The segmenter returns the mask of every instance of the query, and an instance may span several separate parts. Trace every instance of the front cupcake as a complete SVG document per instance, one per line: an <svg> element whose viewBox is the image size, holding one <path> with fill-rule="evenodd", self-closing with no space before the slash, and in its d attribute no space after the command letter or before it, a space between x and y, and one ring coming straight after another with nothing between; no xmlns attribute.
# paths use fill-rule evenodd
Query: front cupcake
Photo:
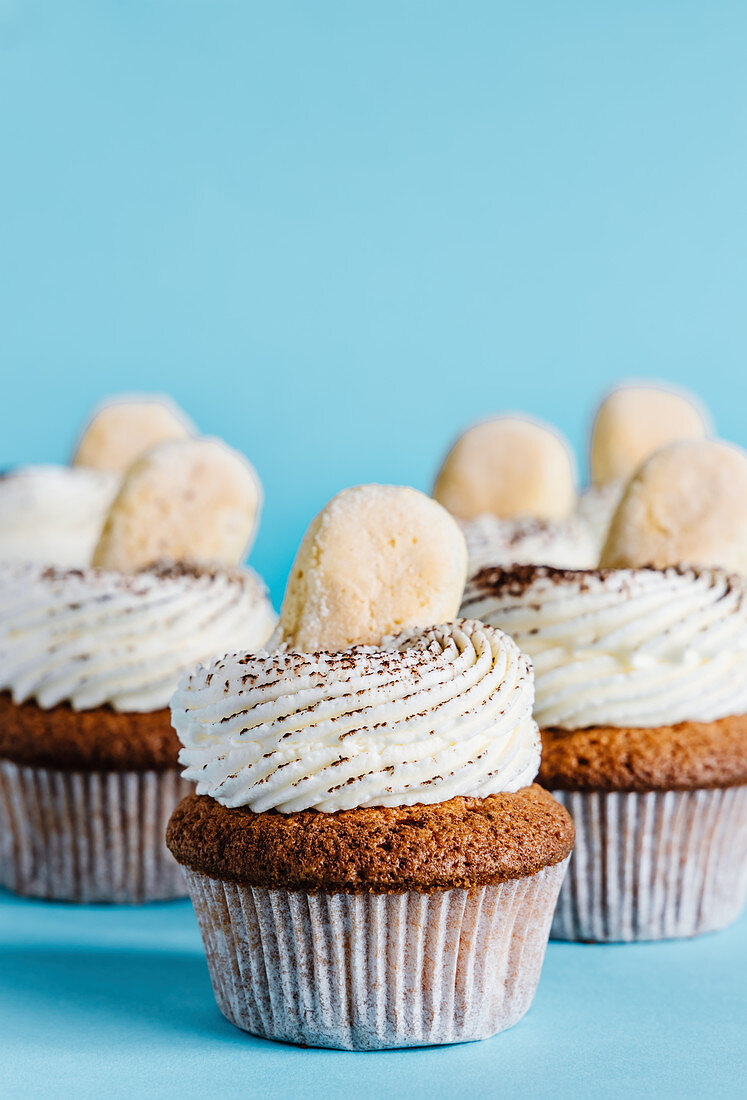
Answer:
<svg viewBox="0 0 747 1100"><path fill-rule="evenodd" d="M131 575L98 569L66 570L31 564L0 564L0 883L21 894L62 900L136 902L183 895L181 874L162 842L168 815L188 788L177 767L178 743L170 723L168 703L183 670L233 645L262 645L273 628L274 616L259 581L251 572L182 566L162 567Z"/></svg>
<svg viewBox="0 0 747 1100"><path fill-rule="evenodd" d="M678 568L571 571L526 567L509 571L484 569L469 583L461 611L507 631L533 660L536 686L535 714L542 731L543 751L539 780L571 811L576 827L576 847L552 927L554 938L592 941L639 940L691 935L730 924L743 908L747 885L747 591L743 579L719 570Z"/></svg>
<svg viewBox="0 0 747 1100"><path fill-rule="evenodd" d="M540 763L530 664L509 637L478 622L458 621L430 628L416 621L457 601L466 563L463 538L442 508L413 491L367 486L336 498L310 528L291 577L281 622L310 641L304 652L288 644L275 653L232 655L198 669L183 682L172 703L173 722L184 746L180 757L197 789L173 814L166 837L170 850L185 868L219 1007L235 1025L260 1036L308 1045L361 1049L427 1045L485 1038L515 1023L527 1011L538 981L554 906L574 837L569 816L548 793L531 784ZM312 641L345 634L356 621L374 633L406 610L412 627L375 643L328 650ZM439 565L432 537L439 534L442 553ZM404 593L396 573L411 579ZM425 570L431 584L419 588Z"/></svg>

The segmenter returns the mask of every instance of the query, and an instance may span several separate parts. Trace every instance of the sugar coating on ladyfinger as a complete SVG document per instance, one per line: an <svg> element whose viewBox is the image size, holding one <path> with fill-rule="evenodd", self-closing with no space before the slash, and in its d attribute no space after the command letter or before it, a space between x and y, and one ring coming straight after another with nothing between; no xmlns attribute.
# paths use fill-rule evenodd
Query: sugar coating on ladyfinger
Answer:
<svg viewBox="0 0 747 1100"><path fill-rule="evenodd" d="M196 429L186 416L169 398L154 396L135 396L109 399L100 405L90 419L77 445L71 464L114 473L124 473L137 458L157 445L172 440L186 439L196 434Z"/></svg>
<svg viewBox="0 0 747 1100"><path fill-rule="evenodd" d="M290 575L280 617L280 638L291 648L305 651L340 650L355 644L377 644L383 636L409 627L428 626L449 621L457 615L466 578L467 554L465 539L452 517L436 502L414 489L394 486L365 485L343 491L331 500L312 522L302 542Z"/></svg>
<svg viewBox="0 0 747 1100"><path fill-rule="evenodd" d="M747 575L747 453L738 446L718 441L701 440L677 442L660 449L643 464L628 484L612 520L599 564L605 568L632 568L650 565L660 568L682 564L719 567Z"/></svg>
<svg viewBox="0 0 747 1100"><path fill-rule="evenodd" d="M162 443L137 460L129 469L107 517L93 560L94 566L123 571L135 571L161 560L182 561L229 566L240 563L250 547L262 502L262 491L256 472L244 457L217 439L201 438Z"/></svg>
<svg viewBox="0 0 747 1100"><path fill-rule="evenodd" d="M591 480L595 486L630 478L643 461L654 452L669 443L681 440L705 438L709 433L709 418L696 397L686 391L676 388L650 384L646 385L624 385L612 391L603 401L596 415L592 431L590 459Z"/></svg>
<svg viewBox="0 0 747 1100"><path fill-rule="evenodd" d="M575 466L571 448L559 432L550 426L529 418L514 416L502 416L473 425L458 439L447 456L437 477L433 494L435 499L461 520L469 520L485 514L506 518L520 517L566 518L576 504Z"/></svg>

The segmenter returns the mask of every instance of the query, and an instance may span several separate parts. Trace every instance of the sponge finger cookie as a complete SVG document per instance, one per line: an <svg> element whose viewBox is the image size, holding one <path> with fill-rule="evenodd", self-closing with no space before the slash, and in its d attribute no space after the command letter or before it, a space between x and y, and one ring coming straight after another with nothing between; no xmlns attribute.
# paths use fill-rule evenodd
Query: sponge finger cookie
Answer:
<svg viewBox="0 0 747 1100"><path fill-rule="evenodd" d="M162 559L234 566L241 561L248 549L257 523L262 497L261 487L255 471L244 457L216 439L201 438L163 443L136 461L128 471L111 508L93 558L93 565L126 572L138 570Z"/></svg>
<svg viewBox="0 0 747 1100"><path fill-rule="evenodd" d="M747 575L747 453L739 447L722 442L703 440L673 443L655 453L641 467L629 483L612 521L599 563L606 568L625 568L652 565L658 568L682 564L720 567Z"/></svg>
<svg viewBox="0 0 747 1100"><path fill-rule="evenodd" d="M280 640L301 651L340 650L356 644L376 644L386 635L407 627L426 626L450 620L457 614L466 577L467 557L465 539L455 522L441 506L415 489L392 486L367 485L345 490L332 499L311 524L301 544L290 575L280 616Z"/></svg>
<svg viewBox="0 0 747 1100"><path fill-rule="evenodd" d="M175 404L165 397L142 396L138 397L110 399L99 406L86 427L78 444L71 464L122 474L141 455L159 444L170 440L185 439L197 433L194 426Z"/></svg>
<svg viewBox="0 0 747 1100"><path fill-rule="evenodd" d="M622 385L607 396L598 410L592 430L590 461L591 478L594 485L601 485L618 480L627 480L650 454L668 443L680 440L705 438L709 433L709 423L706 413L694 396L680 389L650 385Z"/></svg>
<svg viewBox="0 0 747 1100"><path fill-rule="evenodd" d="M434 489L434 498L461 520L469 520L483 514L491 514L503 518L530 516L541 518L565 518L572 510L576 501L574 460L570 448L562 436L551 427L533 419L515 416L502 416L473 425L459 438L447 456L438 475Z"/></svg>

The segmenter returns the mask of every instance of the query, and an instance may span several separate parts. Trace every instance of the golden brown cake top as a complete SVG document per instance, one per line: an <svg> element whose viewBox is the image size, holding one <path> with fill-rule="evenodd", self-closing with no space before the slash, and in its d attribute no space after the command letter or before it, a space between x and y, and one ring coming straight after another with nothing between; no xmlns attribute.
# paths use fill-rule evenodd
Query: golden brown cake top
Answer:
<svg viewBox="0 0 747 1100"><path fill-rule="evenodd" d="M118 713L108 706L77 712L66 702L45 710L32 700L16 705L7 692L0 692L0 757L24 765L72 770L142 771L176 768L179 742L171 726L169 710L165 708L146 713Z"/></svg>
<svg viewBox="0 0 747 1100"><path fill-rule="evenodd" d="M543 751L538 781L551 790L608 790L636 791L730 787L747 783L747 715L723 718L710 723L684 722L675 725L647 728L594 727L570 731L550 728L542 731Z"/></svg>
<svg viewBox="0 0 747 1100"><path fill-rule="evenodd" d="M459 797L431 805L359 808L329 814L313 810L284 814L273 810L257 814L245 807L228 808L207 796L189 795L174 811L167 830L167 844L179 863L213 877L259 887L331 892L390 893L411 890L423 893L454 888L468 889L531 875L566 858L573 846L574 832L570 816L547 792L535 785L514 793L478 798Z"/></svg>

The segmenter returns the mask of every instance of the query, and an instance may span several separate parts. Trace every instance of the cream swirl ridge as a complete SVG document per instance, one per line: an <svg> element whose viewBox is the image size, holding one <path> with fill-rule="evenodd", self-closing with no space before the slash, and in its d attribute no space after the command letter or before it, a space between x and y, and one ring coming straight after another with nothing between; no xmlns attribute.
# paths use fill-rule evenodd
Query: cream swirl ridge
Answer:
<svg viewBox="0 0 747 1100"><path fill-rule="evenodd" d="M485 514L460 524L467 544L470 576L486 566L504 566L516 564L542 564L566 568L590 568L598 563L599 548L588 525L578 517L563 520L532 517L504 518Z"/></svg>
<svg viewBox="0 0 747 1100"><path fill-rule="evenodd" d="M120 711L149 711L167 706L181 675L196 664L241 645L260 649L273 629L275 617L260 581L251 571L165 566L130 575L90 568L79 570L50 568L31 564L0 564L0 691L9 691L17 704L33 698L43 709L68 701L75 710L90 709L107 704Z"/></svg>
<svg viewBox="0 0 747 1100"><path fill-rule="evenodd" d="M172 701L172 721L184 747L180 755L185 777L197 783L197 794L209 794L227 807L247 806L257 813L274 808L286 813L313 808L327 813L357 807L429 804L460 795L480 797L517 790L531 783L539 767L539 734L532 716L533 694L531 664L509 637L481 623L463 620L427 629L409 631L384 639L380 647L355 647L336 653L278 652L228 656L185 677Z"/></svg>
<svg viewBox="0 0 747 1100"><path fill-rule="evenodd" d="M686 721L708 722L747 711L747 587L742 579L718 570L686 568L567 571L525 566L511 571L485 569L476 575L467 587L461 611L507 631L532 658L535 671L535 714L540 726L572 729L602 726L656 727Z"/></svg>
<svg viewBox="0 0 747 1100"><path fill-rule="evenodd" d="M81 567L89 564L101 533L105 518L120 484L119 476L90 469L48 465L20 467L0 476L0 561L36 562L48 565Z"/></svg>

